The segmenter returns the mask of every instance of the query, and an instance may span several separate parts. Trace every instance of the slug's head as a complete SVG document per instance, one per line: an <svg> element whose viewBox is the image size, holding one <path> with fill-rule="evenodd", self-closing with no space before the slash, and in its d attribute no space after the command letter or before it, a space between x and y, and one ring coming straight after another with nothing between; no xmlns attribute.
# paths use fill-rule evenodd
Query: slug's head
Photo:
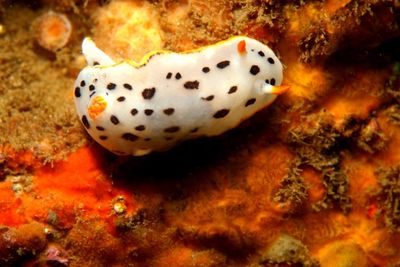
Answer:
<svg viewBox="0 0 400 267"><path fill-rule="evenodd" d="M238 40L236 49L239 56L242 60L241 62L247 66L245 68L248 72L249 78L253 80L256 93L263 94L273 94L272 98L287 91L290 87L286 86L282 86L281 84L283 76L283 67L279 59L269 47L257 41L246 39Z"/></svg>
<svg viewBox="0 0 400 267"><path fill-rule="evenodd" d="M88 65L80 73L75 82L75 92L74 92L77 111L85 127L90 131L90 125L94 123L98 126L104 116L111 107L110 97L111 91L106 89L111 85L105 77L108 77L109 67L116 63L102 51L95 46L94 42L87 38L85 38L82 44L82 50Z"/></svg>
<svg viewBox="0 0 400 267"><path fill-rule="evenodd" d="M104 70L99 67L94 67L88 66L82 70L77 79L75 83L75 97L76 107L79 114L86 114L90 119L94 120L98 118L107 108L111 104L108 101L110 97L105 87L104 81L100 80L103 74Z"/></svg>

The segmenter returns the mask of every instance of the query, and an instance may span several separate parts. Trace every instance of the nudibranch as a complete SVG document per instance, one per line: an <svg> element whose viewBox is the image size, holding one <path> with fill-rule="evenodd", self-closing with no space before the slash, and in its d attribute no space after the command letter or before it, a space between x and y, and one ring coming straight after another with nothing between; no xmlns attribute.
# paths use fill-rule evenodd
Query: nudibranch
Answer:
<svg viewBox="0 0 400 267"><path fill-rule="evenodd" d="M139 63L127 60L117 63L95 45L91 39L85 38L82 45L82 51L88 65L80 73L76 80L74 92L77 111L81 121L89 134L101 145L117 155L144 155L154 151L164 151L185 140L205 136L214 136L219 135L232 128L275 100L277 96L287 90L288 86L281 86L283 69L280 61L269 47L256 40L242 36L237 36L224 41L199 49L182 53L176 53L165 51L157 51L149 54Z"/></svg>

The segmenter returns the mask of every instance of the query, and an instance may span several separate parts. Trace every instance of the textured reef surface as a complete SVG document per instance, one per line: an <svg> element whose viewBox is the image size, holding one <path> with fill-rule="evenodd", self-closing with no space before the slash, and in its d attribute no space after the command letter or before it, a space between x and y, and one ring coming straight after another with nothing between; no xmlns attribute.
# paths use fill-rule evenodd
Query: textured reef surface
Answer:
<svg viewBox="0 0 400 267"><path fill-rule="evenodd" d="M400 76L400 6L397 1L373 0L258 1L254 0L160 0L146 1L56 0L16 1L0 0L0 266L339 266L400 266ZM284 83L292 88L270 106L221 136L188 141L169 151L138 157L116 156L103 149L87 135L75 111L73 82L86 63L81 53L81 41L86 36L92 37L98 46L117 61L126 58L138 60L148 52L159 49L179 52L208 45L235 35L245 35L263 42L273 49L284 65Z"/></svg>

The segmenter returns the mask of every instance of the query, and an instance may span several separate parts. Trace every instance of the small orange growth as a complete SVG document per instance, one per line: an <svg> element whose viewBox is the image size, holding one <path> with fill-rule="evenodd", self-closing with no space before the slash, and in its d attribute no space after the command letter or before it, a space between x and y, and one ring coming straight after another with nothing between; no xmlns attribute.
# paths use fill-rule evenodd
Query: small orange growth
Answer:
<svg viewBox="0 0 400 267"><path fill-rule="evenodd" d="M101 96L96 96L93 100L91 104L88 108L88 113L91 118L94 119L102 112L106 109L107 105L107 103L105 99Z"/></svg>
<svg viewBox="0 0 400 267"><path fill-rule="evenodd" d="M243 40L242 40L238 43L237 48L239 54L243 54L247 52L246 49L246 42Z"/></svg>
<svg viewBox="0 0 400 267"><path fill-rule="evenodd" d="M51 11L50 11L36 19L34 23L35 33L36 40L40 46L50 51L54 52L61 48L65 46L69 40L71 34L72 28L71 23L65 15Z"/></svg>
<svg viewBox="0 0 400 267"><path fill-rule="evenodd" d="M373 203L367 207L367 216L369 219L373 219L377 213L378 211L378 207L377 203Z"/></svg>

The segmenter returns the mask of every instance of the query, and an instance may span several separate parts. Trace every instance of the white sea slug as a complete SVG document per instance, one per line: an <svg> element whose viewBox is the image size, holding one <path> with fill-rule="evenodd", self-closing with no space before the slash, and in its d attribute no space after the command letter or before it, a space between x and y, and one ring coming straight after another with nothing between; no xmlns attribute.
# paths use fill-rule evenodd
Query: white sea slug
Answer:
<svg viewBox="0 0 400 267"><path fill-rule="evenodd" d="M198 137L219 135L236 126L241 122L274 101L277 96L287 90L288 86L280 86L282 79L282 64L270 48L256 40L247 37L237 36L214 45L183 53L175 53L164 51L157 51L149 54L139 63L128 60L116 63L87 38L83 40L82 49L88 65L80 73L75 83L75 98L78 115L89 134L101 145L115 154L124 155L144 155L153 151L165 151L181 141Z"/></svg>

